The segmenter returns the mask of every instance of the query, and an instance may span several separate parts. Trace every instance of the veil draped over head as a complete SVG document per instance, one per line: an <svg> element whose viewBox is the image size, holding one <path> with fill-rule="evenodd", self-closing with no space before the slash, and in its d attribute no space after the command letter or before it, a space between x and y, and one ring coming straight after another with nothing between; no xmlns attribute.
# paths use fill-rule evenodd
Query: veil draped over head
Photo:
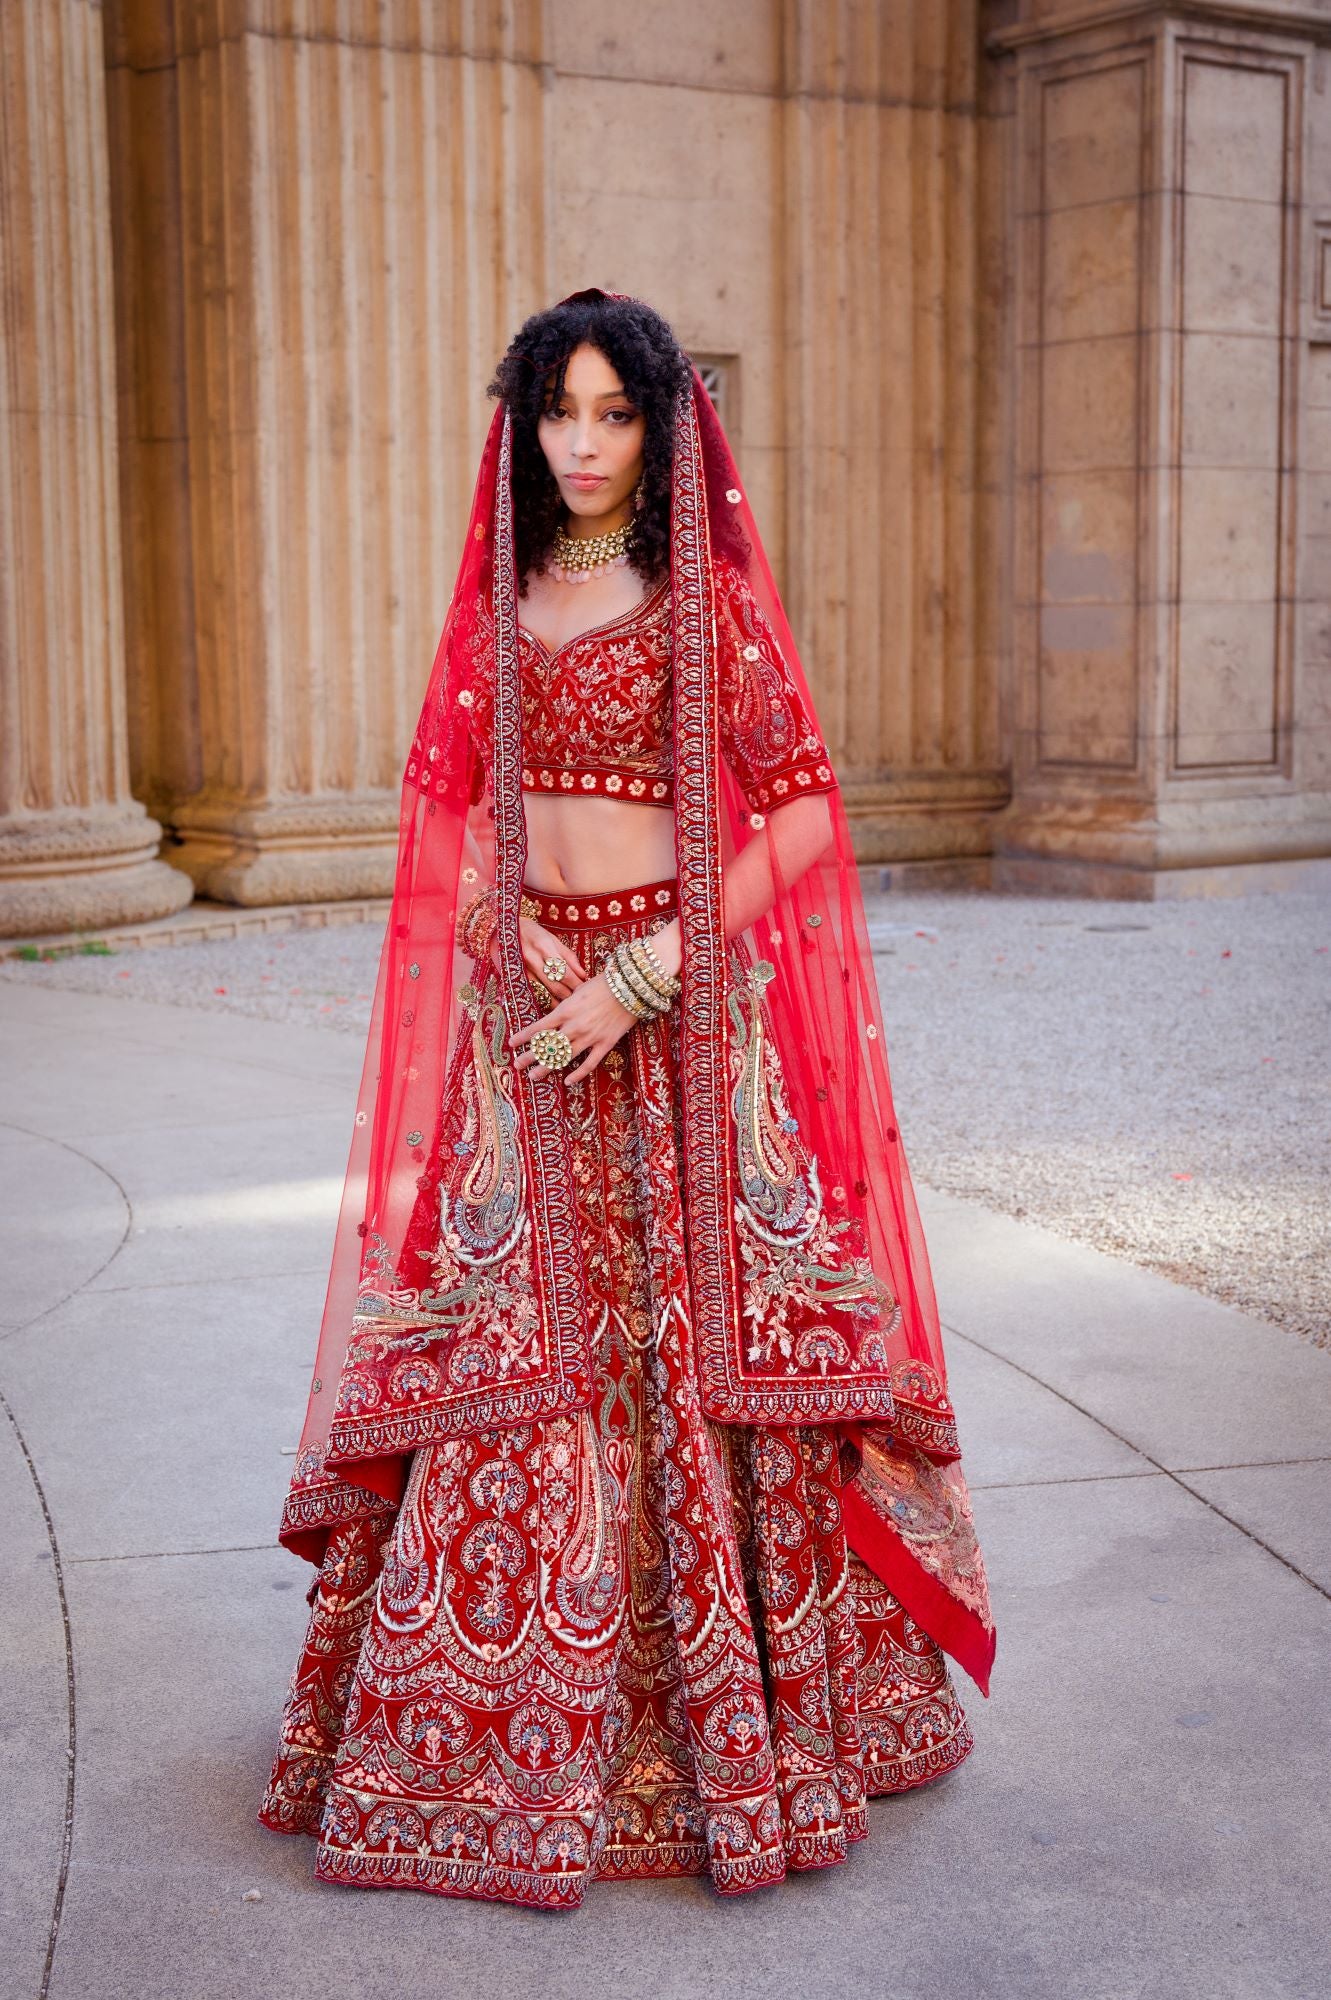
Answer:
<svg viewBox="0 0 1331 2000"><path fill-rule="evenodd" d="M727 1424L834 1424L863 1479L846 1488L850 1537L927 1628L984 1684L994 1643L964 1487L926 1248L894 1110L862 895L844 805L833 774L803 805L814 704L735 462L697 370L676 404L670 525L675 841L683 956L679 1027L689 1299L657 1302L687 1316L705 1414ZM510 412L500 403L485 442L457 577L403 779L398 859L310 1400L279 1537L315 1563L338 1525L397 1509L413 1450L480 1427L532 1422L589 1406L593 1391L592 1324L575 1203L564 1081L512 1070L501 1047L479 1048L487 1017L475 1006L477 967L454 941L458 911L489 882L497 888L496 958L509 1028L542 1012L522 961L518 923L525 857ZM460 1194L445 1194L447 1109L460 1064L486 1056L499 1081L492 1132ZM747 979L734 979L722 873L737 851L758 843L771 902L741 936ZM733 1061L739 1033L780 1052L782 1101Z"/></svg>

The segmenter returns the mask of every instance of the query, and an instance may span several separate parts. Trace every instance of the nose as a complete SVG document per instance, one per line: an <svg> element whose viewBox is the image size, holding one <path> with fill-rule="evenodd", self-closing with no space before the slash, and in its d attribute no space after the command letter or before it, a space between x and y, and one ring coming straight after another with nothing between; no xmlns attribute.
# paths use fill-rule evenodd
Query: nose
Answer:
<svg viewBox="0 0 1331 2000"><path fill-rule="evenodd" d="M585 419L575 425L571 447L573 456L578 462L594 456L598 447L590 419Z"/></svg>

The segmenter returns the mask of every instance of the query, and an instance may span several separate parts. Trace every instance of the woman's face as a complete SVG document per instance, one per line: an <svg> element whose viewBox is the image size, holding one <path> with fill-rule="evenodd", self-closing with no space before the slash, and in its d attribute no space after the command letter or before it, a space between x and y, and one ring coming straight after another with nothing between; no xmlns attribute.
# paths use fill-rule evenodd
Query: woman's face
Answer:
<svg viewBox="0 0 1331 2000"><path fill-rule="evenodd" d="M575 349L566 362L563 396L537 420L539 441L570 516L587 524L587 532L606 532L629 518L634 490L642 473L646 418L634 409L612 364L598 348L585 344Z"/></svg>

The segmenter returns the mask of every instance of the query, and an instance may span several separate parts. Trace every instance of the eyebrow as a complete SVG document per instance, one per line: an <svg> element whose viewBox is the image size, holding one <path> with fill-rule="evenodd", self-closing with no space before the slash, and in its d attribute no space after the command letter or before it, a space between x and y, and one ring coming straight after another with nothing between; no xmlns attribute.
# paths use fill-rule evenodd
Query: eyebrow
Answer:
<svg viewBox="0 0 1331 2000"><path fill-rule="evenodd" d="M600 392L593 400L599 402L613 400L617 398L628 398L628 393L626 389L621 388L614 391ZM566 384L561 393L564 397L571 394Z"/></svg>

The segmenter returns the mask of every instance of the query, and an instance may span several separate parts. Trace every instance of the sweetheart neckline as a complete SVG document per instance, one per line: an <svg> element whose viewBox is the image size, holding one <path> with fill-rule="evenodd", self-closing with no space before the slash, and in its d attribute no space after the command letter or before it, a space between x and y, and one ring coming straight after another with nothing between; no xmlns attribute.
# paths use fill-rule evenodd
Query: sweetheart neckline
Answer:
<svg viewBox="0 0 1331 2000"><path fill-rule="evenodd" d="M615 617L571 635L552 650L535 632L520 624L516 627L518 634L532 641L551 664L572 646L588 638L599 637L639 617L661 592L668 587L670 580L668 573L629 609Z"/></svg>

